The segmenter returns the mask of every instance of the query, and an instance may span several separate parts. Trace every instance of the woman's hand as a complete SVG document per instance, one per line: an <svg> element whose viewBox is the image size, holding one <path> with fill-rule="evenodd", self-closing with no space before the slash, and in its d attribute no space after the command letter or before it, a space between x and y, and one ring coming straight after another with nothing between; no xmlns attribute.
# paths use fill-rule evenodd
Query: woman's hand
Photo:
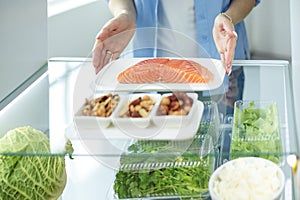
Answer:
<svg viewBox="0 0 300 200"><path fill-rule="evenodd" d="M213 35L216 46L219 53L220 53L221 59L227 74L231 74L232 65L232 61L234 58L235 48L236 46L237 34L235 31L234 26L231 19L227 16L223 14L219 14L215 19L213 30Z"/></svg>
<svg viewBox="0 0 300 200"><path fill-rule="evenodd" d="M118 59L123 50L124 50L132 38L135 32L135 21L136 21L135 17L124 11L119 13L113 18L107 22L97 35L95 43L93 49L93 64L95 68L95 72L97 73L108 63L112 60Z"/></svg>

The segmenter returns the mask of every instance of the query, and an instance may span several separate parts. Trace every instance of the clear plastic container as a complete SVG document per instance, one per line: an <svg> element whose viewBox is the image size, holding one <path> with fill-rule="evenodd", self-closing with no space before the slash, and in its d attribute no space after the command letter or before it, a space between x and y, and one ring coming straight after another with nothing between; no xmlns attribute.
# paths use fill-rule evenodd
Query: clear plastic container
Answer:
<svg viewBox="0 0 300 200"><path fill-rule="evenodd" d="M282 156L283 152L282 141L280 131L280 126L278 114L278 110L276 102L270 101L236 101L235 106L233 120L233 126L231 138L230 159L247 156L260 157L270 160L278 164L282 164Z"/></svg>
<svg viewBox="0 0 300 200"><path fill-rule="evenodd" d="M189 148L183 152L177 149L175 143L164 141L140 141L130 146L134 151L126 155L122 155L120 161L121 165L119 170L117 173L113 188L114 192L114 197L117 199L137 199L141 198L146 199L156 199L182 197L200 197L205 199L209 197L208 190L208 182L211 175L214 170L215 159L214 154L214 148L206 149L208 147L212 147L212 141L209 135L205 137L200 137L193 142L197 143L201 143L200 140L202 140L203 149L196 152ZM135 149L139 149L139 152L134 153Z"/></svg>
<svg viewBox="0 0 300 200"><path fill-rule="evenodd" d="M133 142L121 156L120 161L120 167L118 171L112 188L112 192L115 199L170 199L174 198L203 199L209 199L208 185L209 179L211 175L217 166L217 162L219 154L215 153L217 143L216 141L219 135L219 124L216 119L215 112L216 107L214 102L203 102L204 106L204 113L207 115L213 114L214 116L206 116L202 118L197 132L192 139L176 141L168 140L155 141L139 140Z"/></svg>

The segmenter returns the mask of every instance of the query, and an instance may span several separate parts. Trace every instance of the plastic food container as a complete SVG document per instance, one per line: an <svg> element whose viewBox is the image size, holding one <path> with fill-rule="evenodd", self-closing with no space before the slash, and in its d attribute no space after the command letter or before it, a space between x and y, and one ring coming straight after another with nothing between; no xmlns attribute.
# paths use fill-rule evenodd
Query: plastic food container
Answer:
<svg viewBox="0 0 300 200"><path fill-rule="evenodd" d="M209 199L208 186L208 181L214 169L215 160L213 148L205 150L205 154L200 153L199 149L207 147L212 147L212 142L209 135L197 138L193 141L139 141L135 143L128 148L130 151L125 154L121 155L120 163L121 163L119 170L116 174L116 178L113 187L113 195L115 199L158 199L187 198L189 199L194 198ZM193 147L198 144L198 151L192 148L183 149L182 147L188 145L188 142Z"/></svg>
<svg viewBox="0 0 300 200"><path fill-rule="evenodd" d="M150 93L137 93L135 94L130 94L125 96L123 101L122 101L120 106L116 110L112 116L112 121L114 125L120 129L126 129L131 128L129 129L140 128L145 128L149 126L151 119L152 112L154 111L156 106L159 101L161 96L160 94ZM133 112L137 114L139 114L143 113L144 115L145 116L138 115L140 116L133 116ZM145 108L144 110L143 102L145 102L147 109ZM135 110L131 111L131 106L133 106ZM136 102L138 100L140 103ZM142 110L143 108L143 112L140 112ZM133 102L135 101L136 103Z"/></svg>
<svg viewBox="0 0 300 200"><path fill-rule="evenodd" d="M217 103L213 101L203 101L204 106L204 110L202 116L202 125L204 124L209 127L207 127L207 134L211 136L214 145L220 145L218 144L220 141L220 134L221 136L219 129L220 124L220 120L218 108Z"/></svg>
<svg viewBox="0 0 300 200"><path fill-rule="evenodd" d="M118 94L114 94L108 93L110 94L97 94L87 99L86 100L86 101L78 111L75 115L75 122L77 127L88 129L93 129L106 128L110 125L112 120L111 121L112 116L115 111L119 106L120 101L122 100L123 96Z"/></svg>
<svg viewBox="0 0 300 200"><path fill-rule="evenodd" d="M285 180L284 174L280 167L274 163L268 160L263 158L253 157L245 157L243 158L238 158L227 162L219 167L212 175L209 181L209 192L212 200L233 199L248 199L255 200L260 199L277 200L281 199L282 194L284 186Z"/></svg>
<svg viewBox="0 0 300 200"><path fill-rule="evenodd" d="M236 101L235 104L233 120L233 126L231 139L230 158L231 159L248 156L265 158L274 162L278 164L281 164L283 160L282 157L282 143L280 131L280 124L278 114L278 110L276 102L268 101L263 102L261 101Z"/></svg>
<svg viewBox="0 0 300 200"><path fill-rule="evenodd" d="M198 105L197 97L198 97L197 93L168 93L162 95L161 100L156 108L155 112L153 112L152 119L154 124L159 127L181 127L189 125L191 121L194 114L202 115L203 111L203 105ZM171 111L169 109L169 113L163 113L162 112L160 108L163 108L164 104L163 106L165 100L169 101L168 102L167 109L168 109L173 106L169 104L174 104L173 108L174 107L179 107L178 111L174 111L172 115ZM176 97L173 102L169 100L169 97ZM184 105L186 103L184 102L188 101L187 105ZM183 105L180 105L179 100ZM166 110L162 111L166 112ZM203 104L202 102L199 103Z"/></svg>
<svg viewBox="0 0 300 200"><path fill-rule="evenodd" d="M204 112L197 132L193 138L186 140L166 140L154 141L141 140L133 142L121 156L120 161L120 166L113 185L111 193L115 199L167 199L209 199L208 183L211 176L216 167L219 154L216 153L215 143L215 139L219 132L219 126L215 101L203 101ZM156 187L160 187L161 191Z"/></svg>

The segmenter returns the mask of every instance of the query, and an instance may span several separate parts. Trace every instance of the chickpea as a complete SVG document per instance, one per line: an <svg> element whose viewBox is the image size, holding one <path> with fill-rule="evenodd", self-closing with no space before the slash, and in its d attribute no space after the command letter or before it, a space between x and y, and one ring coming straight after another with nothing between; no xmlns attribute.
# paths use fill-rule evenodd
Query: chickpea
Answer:
<svg viewBox="0 0 300 200"><path fill-rule="evenodd" d="M134 108L135 111L138 111L143 108L142 107L141 105L136 105Z"/></svg>
<svg viewBox="0 0 300 200"><path fill-rule="evenodd" d="M191 109L191 106L185 106L184 109L187 113L189 113Z"/></svg>
<svg viewBox="0 0 300 200"><path fill-rule="evenodd" d="M148 117L150 112L152 109L155 103L155 101L151 99L152 98L148 95L144 95L143 97L138 97L140 98L135 99L129 103L128 109L128 113L129 113L127 117Z"/></svg>
<svg viewBox="0 0 300 200"><path fill-rule="evenodd" d="M138 111L138 112L140 116L144 118L148 117L149 113L150 112L148 112L144 109L143 108Z"/></svg>
<svg viewBox="0 0 300 200"><path fill-rule="evenodd" d="M183 92L175 92L171 95L166 97L167 96L162 97L159 108L158 109L158 114L161 115L187 115L190 111L192 106L193 100L193 99Z"/></svg>
<svg viewBox="0 0 300 200"><path fill-rule="evenodd" d="M174 111L180 109L180 103L177 101L172 101L170 105L170 110Z"/></svg>
<svg viewBox="0 0 300 200"><path fill-rule="evenodd" d="M169 110L168 106L162 105L160 105L158 109L158 114L161 115L168 115Z"/></svg>
<svg viewBox="0 0 300 200"><path fill-rule="evenodd" d="M161 100L161 105L170 105L170 101L171 102L169 98L165 97L164 96Z"/></svg>
<svg viewBox="0 0 300 200"><path fill-rule="evenodd" d="M152 100L150 99L152 98L148 95L144 95L142 99L144 101Z"/></svg>
<svg viewBox="0 0 300 200"><path fill-rule="evenodd" d="M129 112L134 112L135 110L135 106L134 105L130 105L129 108Z"/></svg>

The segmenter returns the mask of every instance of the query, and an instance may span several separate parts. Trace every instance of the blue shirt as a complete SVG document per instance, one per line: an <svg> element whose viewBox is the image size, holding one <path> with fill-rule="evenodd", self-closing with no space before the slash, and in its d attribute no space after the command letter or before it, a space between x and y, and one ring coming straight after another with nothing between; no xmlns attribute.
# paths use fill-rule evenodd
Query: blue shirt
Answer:
<svg viewBox="0 0 300 200"><path fill-rule="evenodd" d="M133 41L134 57L159 57L159 54L156 49L157 40L158 18L158 10L159 0L134 0L136 8L137 16L136 26L137 26L135 37ZM231 0L194 0L196 25L197 31L197 41L203 49L199 51L199 57L206 57L220 59L220 56L216 48L213 37L212 33L215 17L222 12L225 12L228 8L230 4ZM238 35L235 52L235 59L250 59L250 55L246 31L244 20L235 25L235 30ZM257 5L261 0L256 0Z"/></svg>

